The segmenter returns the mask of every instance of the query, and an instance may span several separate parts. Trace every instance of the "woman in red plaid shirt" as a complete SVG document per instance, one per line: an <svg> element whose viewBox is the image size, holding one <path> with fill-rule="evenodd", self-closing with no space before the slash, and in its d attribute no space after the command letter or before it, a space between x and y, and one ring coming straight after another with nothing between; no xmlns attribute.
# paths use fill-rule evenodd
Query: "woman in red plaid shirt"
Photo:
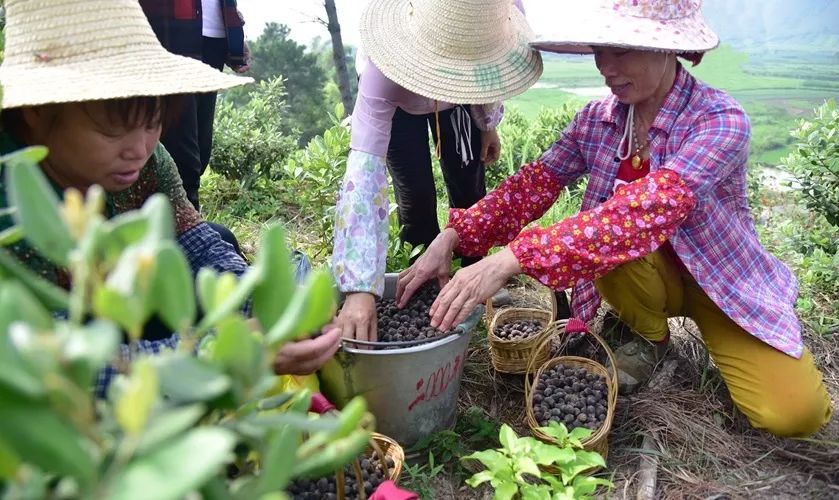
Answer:
<svg viewBox="0 0 839 500"><path fill-rule="evenodd" d="M553 146L538 160L525 166L469 210L452 209L448 226L414 265L400 275L397 297L403 305L423 282L434 277L446 283L431 310L433 326L446 331L518 273L524 273L559 291L572 286L574 314L587 323L592 320L603 295L639 337L616 351L620 384L625 390L645 382L669 344L668 317L692 317L735 402L754 427L782 436L810 436L831 418L831 402L812 357L803 344L800 325L794 311L798 283L787 268L761 246L749 210L746 179L750 130L749 120L740 105L728 95L693 78L680 64L679 57L698 65L704 53L720 43L702 18L698 0L597 0L568 7L559 35L540 39L534 45L543 50L566 53L591 53L612 95L584 106ZM546 228L521 229L541 216L554 203L562 189L587 173L589 180L580 213ZM452 254L485 255L492 247L504 245L504 249L448 278Z"/></svg>

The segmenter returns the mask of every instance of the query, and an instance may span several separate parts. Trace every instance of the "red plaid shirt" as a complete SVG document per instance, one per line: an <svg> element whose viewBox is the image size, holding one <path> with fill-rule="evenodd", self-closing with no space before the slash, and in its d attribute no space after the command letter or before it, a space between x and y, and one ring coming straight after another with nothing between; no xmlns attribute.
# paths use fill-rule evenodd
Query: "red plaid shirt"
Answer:
<svg viewBox="0 0 839 500"><path fill-rule="evenodd" d="M650 253L667 240L706 293L731 319L760 340L797 359L803 351L800 325L793 309L799 286L790 270L761 246L749 211L746 180L750 124L744 110L729 96L698 81L679 65L675 82L650 128L650 175L622 186L612 195L619 164L615 161L628 109L613 96L587 104L539 161L526 166L473 207L465 210L452 209L450 225L461 236L458 251L466 255L484 255L492 246L509 244L525 273L558 290L574 285L572 306L576 315L590 322L601 301L592 281L620 264ZM521 229L540 216L555 202L561 189L587 173L589 178L580 213L548 228Z"/></svg>

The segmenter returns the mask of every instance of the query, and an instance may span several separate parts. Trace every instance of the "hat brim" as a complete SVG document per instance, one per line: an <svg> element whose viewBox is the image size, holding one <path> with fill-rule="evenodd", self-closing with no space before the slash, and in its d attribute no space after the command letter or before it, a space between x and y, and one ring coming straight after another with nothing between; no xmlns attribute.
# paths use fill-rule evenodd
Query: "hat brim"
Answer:
<svg viewBox="0 0 839 500"><path fill-rule="evenodd" d="M54 66L44 65L36 68L0 67L0 84L3 88L2 105L3 109L50 104L126 98L141 96L158 96L209 92L221 90L252 82L252 78L225 74L197 60L172 54L161 49L155 53L155 59L150 61L146 58L135 58L129 53L112 56L102 56L93 65L89 61Z"/></svg>
<svg viewBox="0 0 839 500"><path fill-rule="evenodd" d="M501 101L522 93L538 81L543 69L541 57L538 51L528 46L534 35L523 15L516 8L511 9L512 35L504 48L487 48L486 53L477 57L463 58L453 54L440 54L426 38L413 34L408 24L410 3L404 0L373 0L363 12L360 24L360 35L362 47L370 59L385 76L401 86L419 95L440 101L461 104L482 104Z"/></svg>
<svg viewBox="0 0 839 500"><path fill-rule="evenodd" d="M670 52L706 52L719 46L719 38L710 28L698 10L694 15L674 20L663 21L637 17L624 16L611 9L587 9L569 13L567 18L556 29L556 33L539 33L531 46L540 50L551 52L577 54L591 54L593 46L621 47L631 49Z"/></svg>

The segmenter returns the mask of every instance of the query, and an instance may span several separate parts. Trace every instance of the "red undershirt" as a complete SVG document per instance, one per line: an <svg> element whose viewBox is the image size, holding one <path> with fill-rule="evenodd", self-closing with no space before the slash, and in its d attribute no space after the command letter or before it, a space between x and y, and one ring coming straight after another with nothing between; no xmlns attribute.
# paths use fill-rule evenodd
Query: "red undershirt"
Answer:
<svg viewBox="0 0 839 500"><path fill-rule="evenodd" d="M650 162L649 158L642 160L641 166L637 169L633 168L631 161L632 156L620 162L613 193L622 183L629 183L648 175L650 171ZM669 241L666 241L661 247L665 254L669 256L679 269L680 271L689 272L687 268L676 253Z"/></svg>

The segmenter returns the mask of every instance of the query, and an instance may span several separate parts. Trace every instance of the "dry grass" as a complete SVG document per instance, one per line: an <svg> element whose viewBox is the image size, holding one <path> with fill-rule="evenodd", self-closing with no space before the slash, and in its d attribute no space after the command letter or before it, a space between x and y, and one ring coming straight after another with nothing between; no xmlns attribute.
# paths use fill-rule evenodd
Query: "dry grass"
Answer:
<svg viewBox="0 0 839 500"><path fill-rule="evenodd" d="M836 418L811 439L780 439L753 429L734 406L716 368L711 363L691 321L672 321L675 350L669 355L679 362L670 386L654 390L647 389L628 397L619 398L610 440L608 473L617 486L608 496L612 498L635 498L637 485L637 467L641 453L656 453L659 459L657 494L659 498L690 499L755 498L839 498L839 423ZM461 407L477 406L483 408L492 419L510 424L518 433L526 433L523 377L497 374L490 364L483 330L472 341L464 375L460 401ZM833 401L839 401L839 370L836 341L807 333L807 343L821 369ZM515 305L550 307L549 295L525 283L510 286ZM488 498L485 490L472 492L459 481L449 477L449 482L437 480L434 498ZM652 436L657 447L653 452L640 449L643 436ZM595 330L602 327L605 311L601 311Z"/></svg>

